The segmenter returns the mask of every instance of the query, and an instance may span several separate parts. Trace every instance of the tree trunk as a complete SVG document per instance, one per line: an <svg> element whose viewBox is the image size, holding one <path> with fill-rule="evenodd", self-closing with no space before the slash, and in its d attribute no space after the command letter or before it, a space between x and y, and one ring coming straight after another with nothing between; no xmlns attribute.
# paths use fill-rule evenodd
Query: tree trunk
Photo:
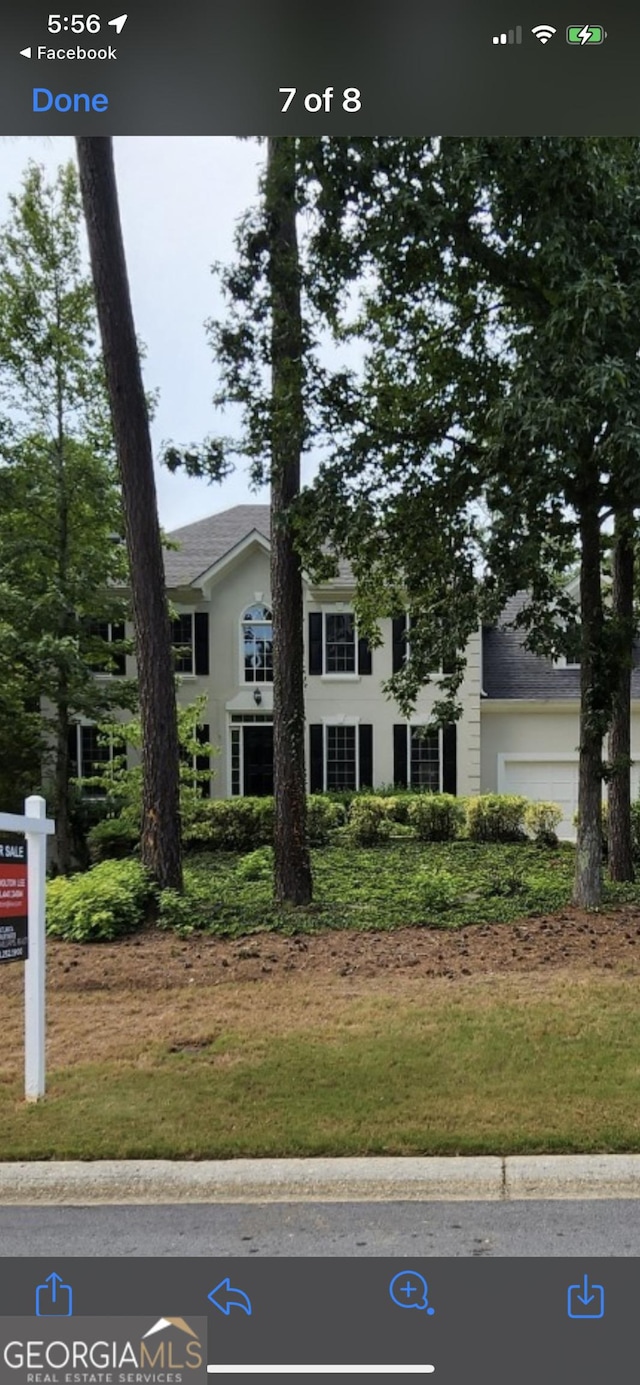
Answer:
<svg viewBox="0 0 640 1385"><path fill-rule="evenodd" d="M296 143L294 138L269 138L265 199L269 238L269 275L272 316L272 395L273 415L271 469L271 587L273 620L274 700L274 895L279 902L295 905L307 905L313 894L306 816L304 672L302 574L291 525L291 505L300 490L300 464L304 425L300 272L296 222Z"/></svg>
<svg viewBox="0 0 640 1385"><path fill-rule="evenodd" d="M141 858L161 887L182 888L177 716L170 628L147 409L131 304L120 218L111 138L84 137L76 139L81 186L110 404L122 487L126 541L130 568L142 732L143 808L141 831Z"/></svg>
<svg viewBox="0 0 640 1385"><path fill-rule="evenodd" d="M634 550L633 515L623 514L616 517L613 557L612 611L616 632L615 659L612 670L612 714L609 743L610 776L608 790L608 859L610 878L617 881L633 881L634 873L631 819L631 685L634 633Z"/></svg>
<svg viewBox="0 0 640 1385"><path fill-rule="evenodd" d="M581 596L581 691L578 804L578 827L573 902L584 908L598 908L602 898L602 752L604 725L602 709L606 696L606 662L602 649L603 617L600 562L601 555L597 476L590 487L586 486L580 516L581 555L580 574Z"/></svg>

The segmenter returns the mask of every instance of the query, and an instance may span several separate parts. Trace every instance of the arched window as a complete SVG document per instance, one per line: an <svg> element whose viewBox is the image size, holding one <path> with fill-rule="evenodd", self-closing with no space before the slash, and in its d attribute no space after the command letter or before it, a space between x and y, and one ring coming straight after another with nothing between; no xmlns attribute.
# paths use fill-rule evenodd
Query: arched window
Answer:
<svg viewBox="0 0 640 1385"><path fill-rule="evenodd" d="M273 681L272 636L272 614L270 609L261 604L250 605L244 612L242 619L242 637L244 668L244 680L248 683L264 683Z"/></svg>

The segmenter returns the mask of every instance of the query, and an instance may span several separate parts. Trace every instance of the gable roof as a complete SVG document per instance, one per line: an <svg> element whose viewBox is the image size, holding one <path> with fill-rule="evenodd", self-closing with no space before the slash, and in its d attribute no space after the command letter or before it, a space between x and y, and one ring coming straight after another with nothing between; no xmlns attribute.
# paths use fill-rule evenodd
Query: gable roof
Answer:
<svg viewBox="0 0 640 1385"><path fill-rule="evenodd" d="M232 507L170 532L169 537L180 544L179 550L164 550L165 581L169 589L193 585L218 562L228 555L253 533L257 532L268 543L270 539L270 506L262 504L249 504ZM353 581L349 564L340 560L338 578L348 582Z"/></svg>
<svg viewBox="0 0 640 1385"><path fill-rule="evenodd" d="M268 505L255 504L235 506L170 532L169 537L181 545L177 551L164 551L165 579L169 588L192 585L204 573L256 530L268 541L270 537L270 510Z"/></svg>

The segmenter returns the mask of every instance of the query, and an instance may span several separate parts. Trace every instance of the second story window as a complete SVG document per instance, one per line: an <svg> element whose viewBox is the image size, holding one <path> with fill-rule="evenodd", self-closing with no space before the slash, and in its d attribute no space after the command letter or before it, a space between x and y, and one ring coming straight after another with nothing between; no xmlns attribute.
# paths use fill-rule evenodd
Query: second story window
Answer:
<svg viewBox="0 0 640 1385"><path fill-rule="evenodd" d="M272 614L269 608L261 604L256 604L246 608L242 618L242 631L243 669L244 681L248 683L264 683L273 681L273 653Z"/></svg>
<svg viewBox="0 0 640 1385"><path fill-rule="evenodd" d="M193 612L181 614L172 621L172 643L174 651L174 665L176 673L194 674L194 619Z"/></svg>
<svg viewBox="0 0 640 1385"><path fill-rule="evenodd" d="M96 642L96 648L99 652L100 658L90 661L88 665L92 672L102 675L124 676L126 671L126 658L121 646L125 639L125 626L123 622L99 621L88 621L86 627L88 635Z"/></svg>
<svg viewBox="0 0 640 1385"><path fill-rule="evenodd" d="M353 613L337 613L325 615L325 670L326 674L337 673L356 673L356 639Z"/></svg>

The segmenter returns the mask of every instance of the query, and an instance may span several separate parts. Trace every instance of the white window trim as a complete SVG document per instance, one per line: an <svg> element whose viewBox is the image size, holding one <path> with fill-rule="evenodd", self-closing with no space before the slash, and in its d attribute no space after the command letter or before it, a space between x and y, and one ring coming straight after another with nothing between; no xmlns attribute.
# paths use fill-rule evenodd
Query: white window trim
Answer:
<svg viewBox="0 0 640 1385"><path fill-rule="evenodd" d="M191 650L192 672L176 670L176 676L181 679L191 680L195 680L197 676L195 672L195 607L174 607L176 618L187 616L191 616Z"/></svg>
<svg viewBox="0 0 640 1385"><path fill-rule="evenodd" d="M240 616L239 627L239 686L247 688L273 688L273 680L255 680L251 682L245 677L243 628L245 612L252 605L260 604L272 612L272 603L266 599L263 593L254 593L254 600L245 605ZM273 621L271 623L273 631Z"/></svg>
<svg viewBox="0 0 640 1385"><path fill-rule="evenodd" d="M94 671L93 677L99 680L119 680L126 677L126 660L128 656L125 654L125 669L124 673L114 673L106 670ZM125 628L125 640L126 638L126 621L121 621L115 622L111 620L104 622L108 625L109 635L107 642L109 646L113 644L113 624L123 624Z"/></svg>
<svg viewBox="0 0 640 1385"><path fill-rule="evenodd" d="M97 727L97 723L83 717L80 721L75 723L76 727L76 757L78 769L77 778L82 779L85 775L85 768L83 763L82 742L82 728ZM92 794L90 790L84 789L83 794L84 798L92 801L102 799L102 794ZM110 740L109 746L110 752L110 763L113 764L114 748L114 738L112 733Z"/></svg>
<svg viewBox="0 0 640 1385"><path fill-rule="evenodd" d="M568 662L565 656L560 655L555 659L553 661L553 665L555 669L568 669L579 670L581 667L581 663L577 662Z"/></svg>
<svg viewBox="0 0 640 1385"><path fill-rule="evenodd" d="M322 619L322 681L333 683L339 682L353 683L360 682L362 677L358 670L358 630L355 620L355 613L352 606L344 602L338 602L328 605L323 605L321 609ZM349 613L354 619L354 647L356 668L353 673L343 672L331 673L326 670L326 647L327 643L326 624L326 616L347 615Z"/></svg>
<svg viewBox="0 0 640 1385"><path fill-rule="evenodd" d="M437 670L433 670L428 673L429 680L436 680L443 676L443 669L441 664ZM407 637L404 642L405 649L404 660L405 665L409 661L410 657L411 643L410 638ZM409 632L411 627L410 615L406 612L406 631ZM414 725L420 724L413 722Z"/></svg>
<svg viewBox="0 0 640 1385"><path fill-rule="evenodd" d="M413 787L411 783L411 731L424 727L429 725L429 718L415 719L411 722L407 724L407 786L409 790ZM443 793L443 736L442 727L437 729L438 741L439 783L438 793Z"/></svg>
<svg viewBox="0 0 640 1385"><path fill-rule="evenodd" d="M359 716L340 714L322 718L323 730L323 792L327 792L328 774L328 738L327 731L328 727L347 726L359 727L361 719ZM356 731L355 742L356 772L356 793L360 788L360 738Z"/></svg>

